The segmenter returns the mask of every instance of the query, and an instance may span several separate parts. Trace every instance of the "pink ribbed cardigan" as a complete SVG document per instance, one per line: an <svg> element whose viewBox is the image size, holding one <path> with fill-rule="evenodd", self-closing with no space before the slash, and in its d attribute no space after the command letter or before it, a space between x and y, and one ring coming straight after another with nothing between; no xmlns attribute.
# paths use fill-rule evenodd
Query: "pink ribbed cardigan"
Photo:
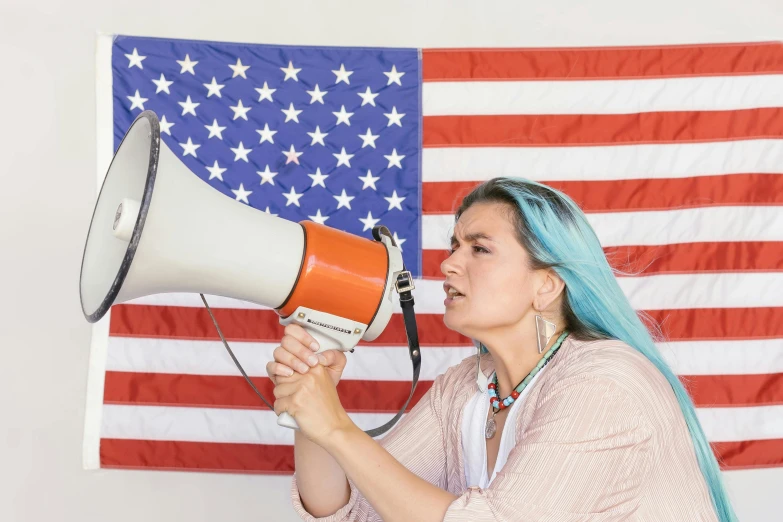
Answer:
<svg viewBox="0 0 783 522"><path fill-rule="evenodd" d="M599 522L621 521L678 522L717 522L681 410L667 381L646 358L621 341L578 341L569 336L529 393L515 424L517 442L504 466L487 489L466 486L461 431L462 414L467 401L477 390L476 356L469 357L437 377L433 385L417 404L379 443L404 466L427 481L459 497L449 506L444 521L500 521ZM382 520L352 482L349 502L330 517L314 518L302 506L294 474L291 491L294 509L303 520L329 522ZM488 376L494 368L490 354L481 356L481 370Z"/></svg>

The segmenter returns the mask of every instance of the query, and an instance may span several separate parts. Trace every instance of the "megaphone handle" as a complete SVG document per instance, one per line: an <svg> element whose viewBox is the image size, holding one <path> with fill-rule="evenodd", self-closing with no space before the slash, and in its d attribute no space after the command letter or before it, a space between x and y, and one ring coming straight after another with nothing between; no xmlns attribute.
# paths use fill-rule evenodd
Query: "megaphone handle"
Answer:
<svg viewBox="0 0 783 522"><path fill-rule="evenodd" d="M299 427L295 420L291 415L286 412L282 412L278 417L277 423L278 425L297 430L299 429Z"/></svg>
<svg viewBox="0 0 783 522"><path fill-rule="evenodd" d="M298 323L319 343L319 349L316 353L320 353L327 350L333 350L349 351L353 346L346 347L336 339L325 334L317 328L310 326L305 323ZM277 424L281 426L293 429L300 429L294 418L285 411L278 416Z"/></svg>

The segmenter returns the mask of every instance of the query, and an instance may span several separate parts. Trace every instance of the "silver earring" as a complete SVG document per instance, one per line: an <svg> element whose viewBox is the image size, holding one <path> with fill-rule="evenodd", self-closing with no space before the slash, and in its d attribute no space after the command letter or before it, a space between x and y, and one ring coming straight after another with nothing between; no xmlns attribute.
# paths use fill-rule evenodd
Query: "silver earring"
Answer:
<svg viewBox="0 0 783 522"><path fill-rule="evenodd" d="M536 315L535 318L536 323L537 341L539 354L543 353L550 340L554 334L557 326L554 323L547 321L540 315Z"/></svg>

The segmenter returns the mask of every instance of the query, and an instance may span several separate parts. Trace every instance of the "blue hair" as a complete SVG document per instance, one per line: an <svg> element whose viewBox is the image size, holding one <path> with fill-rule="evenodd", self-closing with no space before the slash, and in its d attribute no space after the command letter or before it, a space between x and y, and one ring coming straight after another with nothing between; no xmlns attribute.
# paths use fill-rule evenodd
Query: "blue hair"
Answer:
<svg viewBox="0 0 783 522"><path fill-rule="evenodd" d="M612 268L595 233L579 206L563 192L524 178L492 178L478 186L463 199L456 213L456 219L472 205L477 203L496 202L507 204L520 242L530 256L532 269L553 268L565 283L562 311L566 326L574 338L585 340L616 339L624 342L641 353L655 365L671 385L688 427L700 468L709 489L713 505L720 522L736 522L737 518L730 503L721 475L719 465L698 419L691 399L682 383L662 357L655 343L665 339L656 322L646 314L634 310L616 280L617 270Z"/></svg>

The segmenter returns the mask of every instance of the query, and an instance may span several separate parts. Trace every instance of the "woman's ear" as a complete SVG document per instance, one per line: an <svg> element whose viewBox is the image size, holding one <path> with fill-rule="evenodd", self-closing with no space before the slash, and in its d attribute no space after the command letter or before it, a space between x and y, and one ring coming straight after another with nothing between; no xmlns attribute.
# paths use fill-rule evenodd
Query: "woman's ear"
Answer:
<svg viewBox="0 0 783 522"><path fill-rule="evenodd" d="M565 287L565 283L551 267L540 271L540 279L535 298L536 299L535 306L536 310L545 310L560 297Z"/></svg>

